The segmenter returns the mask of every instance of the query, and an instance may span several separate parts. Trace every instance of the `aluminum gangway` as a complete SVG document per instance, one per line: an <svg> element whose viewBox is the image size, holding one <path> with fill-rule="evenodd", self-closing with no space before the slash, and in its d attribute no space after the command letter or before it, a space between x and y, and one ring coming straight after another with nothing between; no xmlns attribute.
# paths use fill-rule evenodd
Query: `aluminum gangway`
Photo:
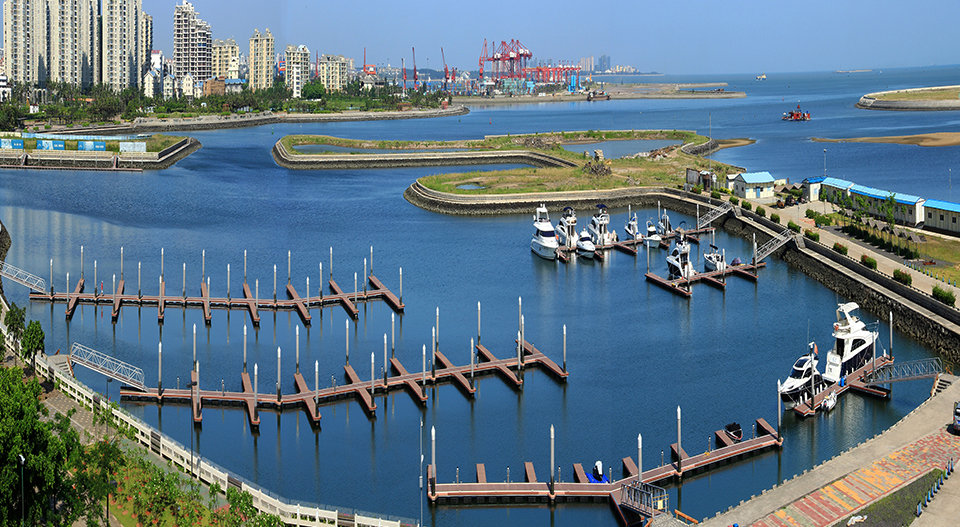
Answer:
<svg viewBox="0 0 960 527"><path fill-rule="evenodd" d="M794 233L788 228L783 231L758 248L754 259L754 263L757 263L761 261L785 244L794 237Z"/></svg>
<svg viewBox="0 0 960 527"><path fill-rule="evenodd" d="M731 210L732 210L733 206L730 202L725 202L720 206L713 209L705 215L698 218L697 228L698 230L703 229L711 224L716 219L724 215Z"/></svg>
<svg viewBox="0 0 960 527"><path fill-rule="evenodd" d="M10 279L40 293L47 293L44 279L29 273L1 260L0 262L0 276Z"/></svg>
<svg viewBox="0 0 960 527"><path fill-rule="evenodd" d="M658 486L642 482L638 479L628 484L621 484L619 505L640 515L645 518L653 518L660 515L669 513L669 495L666 490Z"/></svg>
<svg viewBox="0 0 960 527"><path fill-rule="evenodd" d="M75 342L71 347L70 358L73 363L82 365L92 370L117 380L128 386L134 387L142 391L147 391L144 382L144 373L141 369L123 362L115 358Z"/></svg>
<svg viewBox="0 0 960 527"><path fill-rule="evenodd" d="M917 379L932 378L944 373L943 363L940 357L929 358L888 364L866 373L863 378L863 383L869 386Z"/></svg>

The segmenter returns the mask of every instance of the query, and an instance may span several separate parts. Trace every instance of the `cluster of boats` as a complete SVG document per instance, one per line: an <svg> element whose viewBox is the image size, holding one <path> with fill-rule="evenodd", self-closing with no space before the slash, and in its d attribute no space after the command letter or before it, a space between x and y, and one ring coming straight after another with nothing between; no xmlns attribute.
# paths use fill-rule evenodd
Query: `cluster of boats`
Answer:
<svg viewBox="0 0 960 527"><path fill-rule="evenodd" d="M818 368L818 350L815 343L811 342L807 353L797 359L788 378L780 384L780 398L787 406L791 407L818 394L844 379L848 374L862 368L874 355L879 333L867 327L865 323L852 313L860 307L854 301L839 305L836 314L837 321L833 326L834 347L827 354L825 371L821 374ZM832 392L823 400L821 408L826 411L832 409L836 403L836 392Z"/></svg>

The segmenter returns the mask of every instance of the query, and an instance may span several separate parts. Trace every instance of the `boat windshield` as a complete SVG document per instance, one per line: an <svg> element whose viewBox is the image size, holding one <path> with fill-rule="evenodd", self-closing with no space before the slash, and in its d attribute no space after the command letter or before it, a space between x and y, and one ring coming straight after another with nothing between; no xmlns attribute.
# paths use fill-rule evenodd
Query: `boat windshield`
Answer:
<svg viewBox="0 0 960 527"><path fill-rule="evenodd" d="M551 230L542 230L538 232L540 232L540 236L547 238L552 238L556 236L555 231Z"/></svg>
<svg viewBox="0 0 960 527"><path fill-rule="evenodd" d="M794 366L791 373L790 378L800 379L808 375L808 359L803 358L797 361Z"/></svg>

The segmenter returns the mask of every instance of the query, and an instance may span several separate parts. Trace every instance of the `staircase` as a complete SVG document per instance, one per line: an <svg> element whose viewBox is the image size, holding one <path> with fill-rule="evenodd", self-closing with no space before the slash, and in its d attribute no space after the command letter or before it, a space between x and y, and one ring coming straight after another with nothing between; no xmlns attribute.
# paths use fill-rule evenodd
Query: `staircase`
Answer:
<svg viewBox="0 0 960 527"><path fill-rule="evenodd" d="M781 247L794 237L794 233L789 229L786 229L778 235L774 237L757 249L757 254L755 255L754 264L756 264L763 260L768 256Z"/></svg>
<svg viewBox="0 0 960 527"><path fill-rule="evenodd" d="M698 218L697 229L702 229L710 225L713 221L729 212L734 207L730 202L726 202L722 205L713 209L705 215Z"/></svg>

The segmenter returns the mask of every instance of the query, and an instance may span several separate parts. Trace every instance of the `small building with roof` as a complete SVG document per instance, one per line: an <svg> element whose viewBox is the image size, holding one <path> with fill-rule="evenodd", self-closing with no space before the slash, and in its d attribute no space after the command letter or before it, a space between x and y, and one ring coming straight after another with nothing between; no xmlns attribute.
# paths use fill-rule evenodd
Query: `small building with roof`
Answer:
<svg viewBox="0 0 960 527"><path fill-rule="evenodd" d="M827 179L825 175L823 176L809 177L804 179L801 183L801 188L802 196L807 202L819 201L821 196L821 186L823 181Z"/></svg>
<svg viewBox="0 0 960 527"><path fill-rule="evenodd" d="M763 172L745 173L741 173L728 180L734 195L742 199L748 199L760 201L773 201L775 197L774 187L776 181L768 171Z"/></svg>
<svg viewBox="0 0 960 527"><path fill-rule="evenodd" d="M859 204L862 198L864 204L863 211L882 220L888 218L887 209L892 206L894 222L911 226L915 226L923 221L924 199L917 196L877 189L858 184L854 184L849 190L850 196L858 203L857 208L862 208Z"/></svg>
<svg viewBox="0 0 960 527"><path fill-rule="evenodd" d="M954 234L960 234L960 208L960 204L939 200L926 200L924 203L924 228Z"/></svg>
<svg viewBox="0 0 960 527"><path fill-rule="evenodd" d="M855 183L846 180L830 177L824 177L819 183L820 192L818 192L822 199L833 203L837 203L850 197L849 190Z"/></svg>

